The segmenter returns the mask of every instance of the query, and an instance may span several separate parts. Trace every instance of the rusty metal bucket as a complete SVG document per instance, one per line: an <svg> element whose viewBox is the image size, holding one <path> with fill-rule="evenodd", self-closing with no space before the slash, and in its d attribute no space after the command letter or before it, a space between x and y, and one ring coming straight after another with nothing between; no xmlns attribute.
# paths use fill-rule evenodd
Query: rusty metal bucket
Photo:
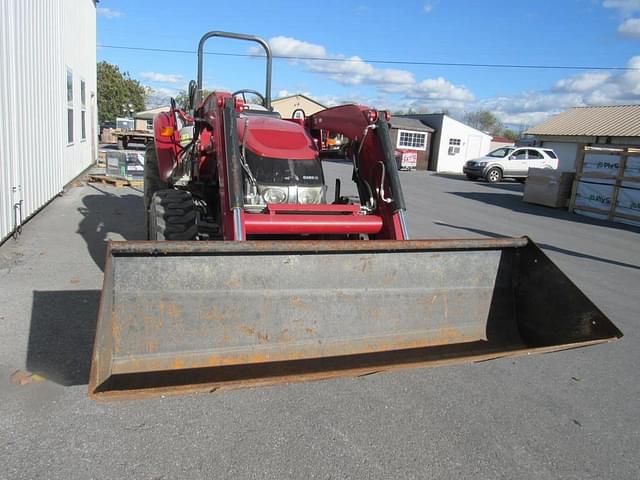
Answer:
<svg viewBox="0 0 640 480"><path fill-rule="evenodd" d="M477 361L541 351L553 351L611 341L623 334L528 238L390 241L140 242L113 242L109 244L89 387L91 397L125 396L191 391L211 391L215 389L351 375L361 375L396 368Z"/></svg>

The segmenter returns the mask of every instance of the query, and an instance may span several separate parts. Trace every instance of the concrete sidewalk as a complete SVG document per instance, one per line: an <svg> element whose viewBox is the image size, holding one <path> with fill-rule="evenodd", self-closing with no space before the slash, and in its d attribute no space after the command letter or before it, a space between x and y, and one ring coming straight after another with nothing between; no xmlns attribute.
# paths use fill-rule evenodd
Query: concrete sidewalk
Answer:
<svg viewBox="0 0 640 480"><path fill-rule="evenodd" d="M0 246L0 433L0 478L105 478L456 478L524 478L627 479L639 477L640 426L639 315L640 245L639 230L591 220L555 210L521 203L522 185L508 182L492 185L418 172L401 172L413 238L513 235L529 234L626 335L619 342L586 349L454 367L411 370L380 375L207 394L99 404L87 398L87 382L107 239L143 239L141 191L92 184L73 187L25 225L21 238ZM350 166L325 161L328 185L337 176L343 177L343 194L349 194ZM14 386L9 377L17 370L40 373L45 380Z"/></svg>

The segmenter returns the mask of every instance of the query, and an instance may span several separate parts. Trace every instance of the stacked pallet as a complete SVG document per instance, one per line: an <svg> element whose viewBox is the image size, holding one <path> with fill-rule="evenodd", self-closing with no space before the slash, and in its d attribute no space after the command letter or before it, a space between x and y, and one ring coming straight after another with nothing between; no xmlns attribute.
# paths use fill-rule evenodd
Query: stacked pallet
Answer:
<svg viewBox="0 0 640 480"><path fill-rule="evenodd" d="M640 226L640 149L635 148L611 147L604 148L600 147L585 146L578 152L576 177L573 186L569 210L581 214L612 221L627 223Z"/></svg>
<svg viewBox="0 0 640 480"><path fill-rule="evenodd" d="M572 172L561 171L553 169L543 168L530 168L528 174L524 190L523 201L555 208L566 208L568 204L572 188L572 185L575 174Z"/></svg>

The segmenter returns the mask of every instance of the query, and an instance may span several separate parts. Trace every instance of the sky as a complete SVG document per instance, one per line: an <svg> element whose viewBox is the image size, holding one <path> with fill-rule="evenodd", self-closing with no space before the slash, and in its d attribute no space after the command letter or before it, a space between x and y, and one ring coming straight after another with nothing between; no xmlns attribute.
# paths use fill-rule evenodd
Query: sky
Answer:
<svg viewBox="0 0 640 480"><path fill-rule="evenodd" d="M490 110L506 125L532 126L569 107L589 105L640 104L640 0L394 0L326 0L319 2L284 0L259 1L141 0L102 0L98 3L97 58L115 64L154 91L149 103L165 103L197 76L196 50L200 37L207 31L216 30L256 35L268 41L275 56L299 58L274 58L272 96L276 98L297 93L305 94L328 106L352 101L380 109L446 111L459 117L470 111ZM207 42L204 66L204 88L231 91L247 88L264 91L265 63L252 43L213 38ZM533 68L517 68L458 65L453 64L537 66ZM543 67L588 67L584 68L538 68ZM151 51L143 49L174 50L181 51Z"/></svg>

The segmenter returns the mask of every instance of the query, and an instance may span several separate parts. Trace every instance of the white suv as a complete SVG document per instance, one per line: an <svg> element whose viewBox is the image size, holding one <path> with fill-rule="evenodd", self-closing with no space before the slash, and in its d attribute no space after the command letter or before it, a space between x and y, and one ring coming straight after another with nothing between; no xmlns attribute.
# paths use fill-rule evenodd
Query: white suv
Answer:
<svg viewBox="0 0 640 480"><path fill-rule="evenodd" d="M553 150L544 148L524 147L503 147L495 150L480 158L467 161L463 167L463 171L469 179L485 178L488 182L493 183L499 182L503 178L514 178L523 182L527 177L529 168L546 168L557 169L558 165L558 160L557 156Z"/></svg>

